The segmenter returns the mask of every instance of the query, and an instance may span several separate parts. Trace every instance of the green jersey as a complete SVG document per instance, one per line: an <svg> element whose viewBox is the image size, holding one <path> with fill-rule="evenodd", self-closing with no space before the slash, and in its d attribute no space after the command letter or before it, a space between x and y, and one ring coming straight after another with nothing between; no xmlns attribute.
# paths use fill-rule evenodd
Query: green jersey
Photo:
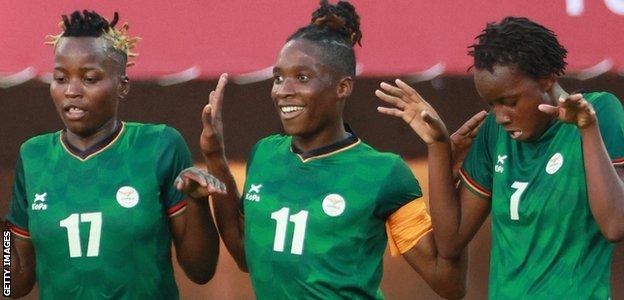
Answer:
<svg viewBox="0 0 624 300"><path fill-rule="evenodd" d="M21 146L8 218L16 235L31 239L36 254L36 275L42 299L170 299L178 297L171 261L171 239L168 216L181 212L185 205L182 194L175 189L173 182L180 171L192 165L188 148L177 131L164 125L147 125L135 123L122 123L119 130L92 153L80 156L65 140L62 132L42 135L31 139Z"/></svg>
<svg viewBox="0 0 624 300"><path fill-rule="evenodd" d="M383 298L379 288L382 272L382 259L387 241L385 221L390 214L405 204L421 196L421 190L410 169L399 156L387 153L380 153L353 136L337 144L299 155L291 150L291 136L270 136L257 143L248 162L248 172L242 199L245 218L245 253L254 290L258 299L360 299Z"/></svg>
<svg viewBox="0 0 624 300"><path fill-rule="evenodd" d="M489 298L494 299L608 299L610 295L610 268L613 246L602 235L589 207L580 131L575 125L554 121L536 142L518 142L512 139L500 125L496 124L494 116L490 114L478 134L463 165L462 178L464 186L483 198L491 198L492 216L492 243L489 282ZM595 108L602 137L608 153L616 166L624 166L624 112L621 104L615 96L607 93L590 93L583 95Z"/></svg>

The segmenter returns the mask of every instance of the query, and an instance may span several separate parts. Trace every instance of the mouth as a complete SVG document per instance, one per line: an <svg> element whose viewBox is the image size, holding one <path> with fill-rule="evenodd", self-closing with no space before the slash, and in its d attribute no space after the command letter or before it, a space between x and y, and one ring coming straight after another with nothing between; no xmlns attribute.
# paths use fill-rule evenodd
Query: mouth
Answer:
<svg viewBox="0 0 624 300"><path fill-rule="evenodd" d="M287 120L295 118L300 115L305 111L305 106L301 105L279 105L278 108L280 112L280 117L285 120Z"/></svg>
<svg viewBox="0 0 624 300"><path fill-rule="evenodd" d="M515 140L519 139L523 135L523 131L521 130L507 130L507 132L510 136L511 138Z"/></svg>
<svg viewBox="0 0 624 300"><path fill-rule="evenodd" d="M86 111L83 109L74 105L71 105L68 104L64 105L63 110L65 117L69 120L73 121L77 121L81 119L86 115Z"/></svg>

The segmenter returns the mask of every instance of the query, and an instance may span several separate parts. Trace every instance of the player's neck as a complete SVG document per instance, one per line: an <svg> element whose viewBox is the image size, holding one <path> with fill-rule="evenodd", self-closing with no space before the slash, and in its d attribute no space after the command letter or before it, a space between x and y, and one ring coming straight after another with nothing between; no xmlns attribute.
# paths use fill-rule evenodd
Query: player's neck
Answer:
<svg viewBox="0 0 624 300"><path fill-rule="evenodd" d="M98 129L92 134L84 136L81 136L68 130L66 132L66 139L69 144L80 151L84 151L90 148L114 134L120 125L117 119L113 118Z"/></svg>
<svg viewBox="0 0 624 300"><path fill-rule="evenodd" d="M327 128L309 136L292 136L292 143L295 147L301 151L306 152L326 146L336 143L348 137L349 133L345 129L344 125L341 120L340 122L336 122L336 125Z"/></svg>

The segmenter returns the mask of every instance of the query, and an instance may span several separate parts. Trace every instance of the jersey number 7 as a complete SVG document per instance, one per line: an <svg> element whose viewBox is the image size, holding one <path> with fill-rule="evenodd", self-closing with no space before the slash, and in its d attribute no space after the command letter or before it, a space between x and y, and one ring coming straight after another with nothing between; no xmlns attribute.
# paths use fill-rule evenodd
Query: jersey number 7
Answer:
<svg viewBox="0 0 624 300"><path fill-rule="evenodd" d="M527 187L528 186L528 182L522 182L516 181L510 186L515 189L517 190L512 194L510 201L510 216L511 220L519 220L519 205L521 196Z"/></svg>

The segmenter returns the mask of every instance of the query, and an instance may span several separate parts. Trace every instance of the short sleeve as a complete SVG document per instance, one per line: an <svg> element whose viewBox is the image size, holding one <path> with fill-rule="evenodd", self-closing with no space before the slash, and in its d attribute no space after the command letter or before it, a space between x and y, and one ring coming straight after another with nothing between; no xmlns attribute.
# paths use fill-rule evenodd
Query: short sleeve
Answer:
<svg viewBox="0 0 624 300"><path fill-rule="evenodd" d="M265 139L261 139L263 140L258 141L252 148L246 164L246 178L249 178L248 173L250 168L253 163L257 151L260 146ZM240 211L244 213L244 193L241 194L240 203ZM245 182L244 189L245 192L248 189L247 184L249 183Z"/></svg>
<svg viewBox="0 0 624 300"><path fill-rule="evenodd" d="M624 109L619 99L612 94L604 92L606 93L598 93L597 97L593 97L587 100L593 105L596 112L601 135L608 153L614 165L624 167Z"/></svg>
<svg viewBox="0 0 624 300"><path fill-rule="evenodd" d="M397 156L393 163L389 173L384 179L377 198L379 202L375 214L379 217L385 220L391 214L401 207L415 199L422 197L422 193L420 185L407 164L401 158Z"/></svg>
<svg viewBox="0 0 624 300"><path fill-rule="evenodd" d="M190 152L184 140L178 131L170 127L166 126L162 132L158 158L156 162L157 164L157 172L160 184L161 194L161 200L164 204L167 210L167 215L172 216L178 213L185 207L184 194L178 191L173 183L181 171L193 165Z"/></svg>
<svg viewBox="0 0 624 300"><path fill-rule="evenodd" d="M492 158L490 145L495 142L497 134L497 123L496 125L494 114L490 112L486 118L485 123L479 131L472 144L460 170L462 184L472 192L482 198L488 199L491 197L492 185Z"/></svg>
<svg viewBox="0 0 624 300"><path fill-rule="evenodd" d="M29 237L28 228L28 213L27 215L28 201L26 191L24 170L21 155L19 156L15 169L15 177L9 207L9 211L7 217L8 222L11 224L11 230L20 236Z"/></svg>

